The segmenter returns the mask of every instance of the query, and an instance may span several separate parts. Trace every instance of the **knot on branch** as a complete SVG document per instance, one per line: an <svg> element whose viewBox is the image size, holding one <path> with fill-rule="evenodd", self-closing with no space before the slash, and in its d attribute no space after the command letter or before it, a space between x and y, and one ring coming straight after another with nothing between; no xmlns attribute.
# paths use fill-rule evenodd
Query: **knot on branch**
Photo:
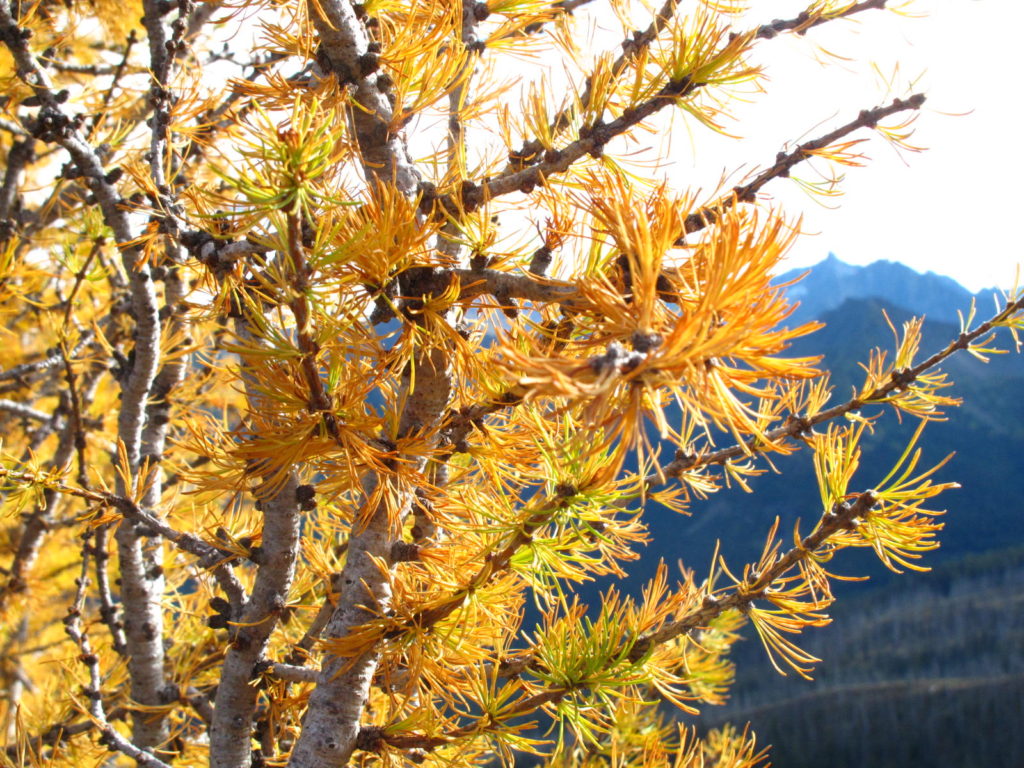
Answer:
<svg viewBox="0 0 1024 768"><path fill-rule="evenodd" d="M782 178L786 178L790 176L790 171L786 164L789 157L786 152L781 151L776 154L775 165L780 168L776 175Z"/></svg>
<svg viewBox="0 0 1024 768"><path fill-rule="evenodd" d="M654 332L646 332L637 330L633 333L630 340L634 350L638 353L646 354L661 346L664 341L662 334Z"/></svg>
<svg viewBox="0 0 1024 768"><path fill-rule="evenodd" d="M812 429L813 425L811 421L805 417L795 414L790 414L786 419L784 423L785 428L794 436L798 436L810 433Z"/></svg>
<svg viewBox="0 0 1024 768"><path fill-rule="evenodd" d="M451 286L453 280L457 279L452 271L438 267L420 266L422 267L412 267L401 272L396 276L400 293L403 298L401 310L408 318L413 319L414 314L423 308L425 302L447 291Z"/></svg>
<svg viewBox="0 0 1024 768"><path fill-rule="evenodd" d="M678 97L686 94L693 88L693 81L691 75L686 75L681 78L671 80L663 87L663 95L671 97Z"/></svg>
<svg viewBox="0 0 1024 768"><path fill-rule="evenodd" d="M371 50L358 57L359 73L361 77L366 77L380 69L380 54Z"/></svg>
<svg viewBox="0 0 1024 768"><path fill-rule="evenodd" d="M406 562L413 562L419 559L421 549L420 545L413 542L395 541L392 545L390 552L390 560L393 563Z"/></svg>
<svg viewBox="0 0 1024 768"><path fill-rule="evenodd" d="M213 236L206 232L198 230L193 230L182 233L180 241L192 257L203 263L208 263L211 256L215 254L216 250L216 242Z"/></svg>
<svg viewBox="0 0 1024 768"><path fill-rule="evenodd" d="M317 505L315 499L316 491L313 485L306 484L296 487L296 500L301 510L306 511L310 511L316 509ZM326 414L325 418L334 416L331 414Z"/></svg>
<svg viewBox="0 0 1024 768"><path fill-rule="evenodd" d="M482 201L482 195L481 188L473 182L468 180L464 180L461 185L459 191L459 199L462 207L466 213L471 213L477 209Z"/></svg>
<svg viewBox="0 0 1024 768"><path fill-rule="evenodd" d="M539 140L533 140L524 143L521 149L517 151L514 150L509 153L508 158L509 164L518 169L534 164L539 158L544 148ZM582 137L582 128L581 130L581 139Z"/></svg>
<svg viewBox="0 0 1024 768"><path fill-rule="evenodd" d="M215 596L210 601L210 607L215 613L207 618L207 625L213 629L225 629L233 618L233 611L229 602L221 596Z"/></svg>
<svg viewBox="0 0 1024 768"><path fill-rule="evenodd" d="M493 295L499 307L508 320L515 320L518 316L519 312L519 308L517 304L510 294L509 290L504 287L500 286L494 289Z"/></svg>
<svg viewBox="0 0 1024 768"><path fill-rule="evenodd" d="M627 373L633 370L642 363L646 356L638 351L628 351L617 342L612 342L608 346L604 355L594 357L589 359L589 366L597 375L607 375L614 372Z"/></svg>
<svg viewBox="0 0 1024 768"><path fill-rule="evenodd" d="M634 664L640 661L650 652L652 645L651 640L642 638L637 641L630 650L628 654L629 661Z"/></svg>
<svg viewBox="0 0 1024 768"><path fill-rule="evenodd" d="M80 119L72 120L54 107L44 106L40 111L37 119L28 123L27 127L31 135L35 138L48 143L54 143L70 137Z"/></svg>
<svg viewBox="0 0 1024 768"><path fill-rule="evenodd" d="M419 200L418 208L421 213L426 216L432 215L438 196L436 185L428 181L421 181L418 186Z"/></svg>
<svg viewBox="0 0 1024 768"><path fill-rule="evenodd" d="M578 493L578 488L574 485L570 483L560 483L553 489L556 496L562 499L570 498L576 496Z"/></svg>
<svg viewBox="0 0 1024 768"><path fill-rule="evenodd" d="M738 186L734 188L734 192L737 202L751 204L756 202L756 192L752 185L747 185L745 186ZM711 217L708 221L712 222L718 217Z"/></svg>
<svg viewBox="0 0 1024 768"><path fill-rule="evenodd" d="M910 369L902 368L893 371L891 375L891 380L897 389L904 391L916 380L916 375Z"/></svg>
<svg viewBox="0 0 1024 768"><path fill-rule="evenodd" d="M493 260L489 255L474 250L469 262L470 269L475 272L481 272L490 266Z"/></svg>
<svg viewBox="0 0 1024 768"><path fill-rule="evenodd" d="M691 450L683 449L678 449L675 453L674 458L674 462L678 467L678 471L683 471L693 466L697 460L697 454Z"/></svg>
<svg viewBox="0 0 1024 768"><path fill-rule="evenodd" d="M360 730L355 742L355 749L370 752L378 752L382 749L384 742L384 728L377 726L364 726Z"/></svg>
<svg viewBox="0 0 1024 768"><path fill-rule="evenodd" d="M552 261L552 249L546 246L542 246L533 253L528 267L528 271L533 274L543 276L546 272Z"/></svg>
<svg viewBox="0 0 1024 768"><path fill-rule="evenodd" d="M18 47L33 36L32 30L26 27L20 27L12 25L0 28L0 39L10 47L14 48Z"/></svg>
<svg viewBox="0 0 1024 768"><path fill-rule="evenodd" d="M915 109L919 109L926 102L926 96L922 92L914 95L905 100L898 99L894 100L894 106L898 105L900 107Z"/></svg>

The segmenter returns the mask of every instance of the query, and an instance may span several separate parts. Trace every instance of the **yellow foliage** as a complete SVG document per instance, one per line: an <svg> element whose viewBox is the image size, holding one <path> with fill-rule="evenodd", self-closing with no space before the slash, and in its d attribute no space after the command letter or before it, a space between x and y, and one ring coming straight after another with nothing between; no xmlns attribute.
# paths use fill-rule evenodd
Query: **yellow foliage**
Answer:
<svg viewBox="0 0 1024 768"><path fill-rule="evenodd" d="M874 423L887 409L927 424L957 405L938 366L960 348L982 358L999 352L992 332L1021 330L1024 301L1016 288L988 323L965 317L960 338L922 358L920 320L894 330L895 350L871 352L853 398L835 403L817 358L793 357L788 347L819 325L793 326L785 288L772 283L800 225L756 196L808 159L829 168L861 165L865 130L907 150L918 95L867 110L818 140L804 141L730 190L680 189L655 159L642 169L626 142L663 128L662 115L677 110L720 132L731 102L766 86L751 51L778 36L864 16L878 4L813 0L798 17L740 29L736 16L758 5L731 0L610 3L615 46L600 44L587 3L509 0L480 3L320 0L196 3L35 2L0 3L0 154L6 163L0 205L0 731L8 764L66 766L135 761L140 765L512 765L518 753L538 754L550 768L756 766L768 759L750 731L727 727L699 737L658 711L661 701L690 712L725 701L734 676L729 650L749 621L777 667L809 676L817 660L798 646L799 633L829 622L833 559L850 547L870 548L890 569L920 569L940 527L931 500L951 485L920 469L919 431L888 477L863 479L856 471ZM707 578L663 564L639 591L622 587L650 534L644 520L652 504L699 516L704 497L774 468L771 459L804 451L814 465L823 504L788 548L770 525L759 560L736 567L710 552ZM580 584L608 579L600 605L585 605Z"/></svg>

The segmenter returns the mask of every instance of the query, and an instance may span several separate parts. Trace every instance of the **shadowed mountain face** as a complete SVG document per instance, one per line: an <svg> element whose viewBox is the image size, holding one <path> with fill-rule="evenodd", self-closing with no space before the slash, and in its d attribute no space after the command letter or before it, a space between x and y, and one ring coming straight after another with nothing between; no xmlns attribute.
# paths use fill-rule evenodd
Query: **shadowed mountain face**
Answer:
<svg viewBox="0 0 1024 768"><path fill-rule="evenodd" d="M737 680L729 706L707 710L700 727L723 722L750 723L763 744L774 744L773 763L784 768L937 766L948 768L1024 765L1024 737L1019 725L1024 706L1024 604L1018 592L1024 572L1024 509L1018 488L1024 462L1024 355L996 355L987 365L961 352L942 368L954 383L945 394L964 398L964 405L925 430L923 467L957 451L936 480L960 482L961 488L942 495L935 506L947 509L940 550L925 554L921 564L937 567L933 574L894 576L881 568L871 552L841 552L830 570L843 575L871 575L870 582L838 583L833 625L796 639L798 644L824 660L813 683L773 673L755 637L736 648ZM894 349L893 330L914 315L927 315L919 360L946 345L960 330L956 310L967 310L973 295L950 279L885 262L854 268L831 256L787 292L802 305L790 323L821 319L827 327L793 345L795 355L825 354L820 367L831 371L835 403L848 398L871 348ZM717 538L734 572L759 554L761 544L751 532L766 532L777 515L782 521L780 532L790 531L799 517L808 527L821 509L808 452L774 462L781 474L770 473L752 480L753 495L727 489L693 506L693 516L680 521L663 510L649 512L653 540L631 572L649 574L660 557L703 570ZM911 419L900 425L891 412L882 410L873 434L864 436L862 462L851 489L868 489L884 477L916 426ZM979 317L988 317L994 307L991 290L978 296ZM1005 349L1013 341L1005 334L999 340ZM781 276L779 283L796 277L796 272Z"/></svg>
<svg viewBox="0 0 1024 768"><path fill-rule="evenodd" d="M963 398L963 406L950 409L948 421L930 424L924 431L922 468L936 464L952 451L956 453L936 478L940 481L957 481L962 487L938 498L937 507L947 509L941 549L925 555L931 564L1024 542L1024 521L1015 481L1024 465L1024 354L996 355L986 364L961 351L948 360L942 369L953 383L943 394ZM894 330L929 306L933 310L925 324L919 360L944 347L960 333L956 309L968 310L973 295L948 278L918 274L901 265L882 262L862 268L849 266L831 256L788 292L803 291L803 307L830 307L793 324L818 319L826 327L797 341L787 353L797 356L824 355L819 367L832 373L833 403L845 401L863 381L862 364L867 362L872 349L894 350ZM692 516L683 519L652 504L645 515L652 539L629 569L633 594L663 559L705 572L717 539L728 562L738 568L760 555L763 537L777 516L781 519L780 532L790 532L798 519L809 525L820 513L820 502L809 451L799 451L791 456L758 462L765 474L750 480L752 495L733 487L692 503ZM917 420L903 418L902 425L890 409L874 408L862 412L880 414L873 432L862 439L863 458L851 490L869 489L884 478L912 436ZM892 577L869 551L844 552L835 566L841 574L872 576L873 583ZM900 300L854 296L874 285ZM1004 349L1013 342L1007 333L999 338ZM857 590L866 588L859 583L839 587ZM994 307L990 294L979 305ZM678 421L679 413L668 413L669 422ZM796 273L788 273L779 282L792 279Z"/></svg>

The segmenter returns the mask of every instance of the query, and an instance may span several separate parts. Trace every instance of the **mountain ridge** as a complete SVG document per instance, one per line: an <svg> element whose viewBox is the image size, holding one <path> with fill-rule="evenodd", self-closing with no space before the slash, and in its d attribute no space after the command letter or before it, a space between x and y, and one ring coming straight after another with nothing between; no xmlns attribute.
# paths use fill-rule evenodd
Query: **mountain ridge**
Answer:
<svg viewBox="0 0 1024 768"><path fill-rule="evenodd" d="M865 266L852 265L840 260L832 251L827 258L812 267L793 269L779 275L775 282L778 286L792 283L785 289L789 298L800 303L791 318L791 322L801 323L818 318L825 313L839 307L845 300L853 298L871 298L880 299L931 319L958 322L957 311L968 311L973 298L985 313L993 295L1001 293L996 287L972 293L950 277L933 272L920 273L903 264L886 260L879 260Z"/></svg>

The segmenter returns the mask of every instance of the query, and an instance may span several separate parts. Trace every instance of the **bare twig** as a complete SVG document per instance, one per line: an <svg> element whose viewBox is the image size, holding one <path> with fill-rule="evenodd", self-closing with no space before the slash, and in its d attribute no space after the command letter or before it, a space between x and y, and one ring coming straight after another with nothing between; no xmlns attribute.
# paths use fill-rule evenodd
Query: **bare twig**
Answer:
<svg viewBox="0 0 1024 768"><path fill-rule="evenodd" d="M32 376L63 364L63 355L58 351L41 360L21 364L4 371L0 371L0 381L15 380L27 380ZM94 339L93 331L89 330L83 333L78 343L72 351L72 357L80 353L83 348Z"/></svg>
<svg viewBox="0 0 1024 768"><path fill-rule="evenodd" d="M51 415L26 405L0 397L0 410L20 418L43 422L47 421L51 419Z"/></svg>
<svg viewBox="0 0 1024 768"><path fill-rule="evenodd" d="M771 39L784 32L795 32L800 35L812 28L836 19L846 18L868 10L883 10L886 6L888 0L863 0L835 13L812 16L805 12L791 19L785 20L778 20L759 26L756 31L756 37L760 39Z"/></svg>
<svg viewBox="0 0 1024 768"><path fill-rule="evenodd" d="M121 60L112 71L113 77L110 84L104 94L101 108L94 116L87 135L91 138L100 122L104 116L123 74L133 47L137 40L136 31L133 27L129 33Z"/></svg>
<svg viewBox="0 0 1024 768"><path fill-rule="evenodd" d="M703 208L685 218L685 234L701 230L718 219L723 213L738 202L752 202L759 191L771 180L788 176L792 168L809 158L813 157L815 152L829 147L840 139L861 128L873 128L883 119L897 113L910 110L918 110L925 102L925 94L916 94L904 99L895 99L888 105L861 111L855 119L821 137L803 143L788 153L780 152L773 165L756 175L751 181L734 187L731 193L715 204ZM684 244L681 239L678 244Z"/></svg>

